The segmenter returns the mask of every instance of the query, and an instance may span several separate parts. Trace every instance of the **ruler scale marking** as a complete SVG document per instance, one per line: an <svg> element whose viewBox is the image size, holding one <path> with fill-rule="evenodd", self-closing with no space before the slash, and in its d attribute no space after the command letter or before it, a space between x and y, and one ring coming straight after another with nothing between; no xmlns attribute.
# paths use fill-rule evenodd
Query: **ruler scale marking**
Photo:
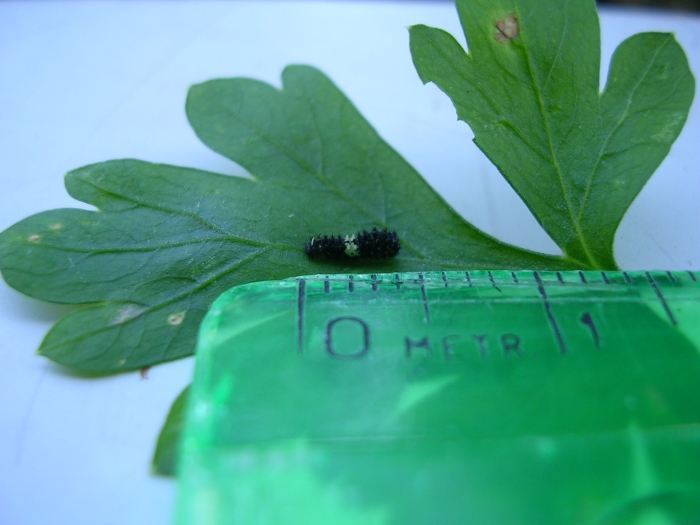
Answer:
<svg viewBox="0 0 700 525"><path fill-rule="evenodd" d="M656 282L650 274L649 272L644 272L647 278L658 298L662 305L669 319L673 326L677 326L677 322L658 286Z"/></svg>
<svg viewBox="0 0 700 525"><path fill-rule="evenodd" d="M493 275L491 271L488 271L488 276L489 280L494 288L498 291L501 292L501 290L497 285L495 282Z"/></svg>
<svg viewBox="0 0 700 525"><path fill-rule="evenodd" d="M424 310L426 318L427 323L431 325L431 319L430 315L428 299L427 294L425 287L425 283L423 273L419 274L420 286Z"/></svg>
<svg viewBox="0 0 700 525"><path fill-rule="evenodd" d="M306 281L300 278L298 287L297 316L297 335L298 333L297 347L298 353L303 353L303 339L304 317L305 295Z"/></svg>
<svg viewBox="0 0 700 525"><path fill-rule="evenodd" d="M551 305L547 296L541 279L538 272L533 272L533 274L538 286L538 291L543 301L547 318L554 332L558 344L560 348L561 353L564 354L568 351L559 327L551 311Z"/></svg>

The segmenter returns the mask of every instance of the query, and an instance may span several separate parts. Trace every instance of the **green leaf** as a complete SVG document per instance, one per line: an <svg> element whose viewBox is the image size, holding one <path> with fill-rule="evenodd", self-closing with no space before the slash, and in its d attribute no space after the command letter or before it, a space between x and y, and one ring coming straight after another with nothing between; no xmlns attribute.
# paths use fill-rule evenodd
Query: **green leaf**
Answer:
<svg viewBox="0 0 700 525"><path fill-rule="evenodd" d="M397 258L382 262L355 264L365 272L440 269L503 268L566 269L575 265L566 258L541 255L508 246L480 232L456 214L396 152L383 141L346 98L325 76L310 67L294 66L284 70L282 91L250 79L213 80L190 88L186 112L196 132L206 144L244 166L256 180L226 176L192 169L127 160L105 162L78 169L66 175L66 189L76 199L95 206L99 211L67 209L49 211L29 217L0 234L0 268L7 283L25 294L48 301L88 305L61 319L44 339L39 352L59 363L83 370L106 372L136 369L192 354L199 324L214 299L229 287L257 280L279 279L295 275L349 271L351 267L310 261L302 250L310 234L350 233L362 228L387 227L397 230L403 246Z"/></svg>
<svg viewBox="0 0 700 525"><path fill-rule="evenodd" d="M157 474L169 476L175 476L177 469L178 453L180 445L180 439L185 423L186 411L190 387L188 386L180 393L172 405L167 416L166 422L162 428L158 438L156 448L152 462L153 471Z"/></svg>
<svg viewBox="0 0 700 525"><path fill-rule="evenodd" d="M415 67L424 83L433 82L452 99L460 119L470 124L478 146L495 164L565 254L587 268L614 269L613 243L615 232L626 210L665 156L684 125L696 88L685 54L671 34L645 33L632 36L619 46L613 58L604 93L599 92L600 56L600 31L594 0L543 2L536 0L457 0L457 6L469 49L469 54L446 32L421 25L410 28L411 50Z"/></svg>

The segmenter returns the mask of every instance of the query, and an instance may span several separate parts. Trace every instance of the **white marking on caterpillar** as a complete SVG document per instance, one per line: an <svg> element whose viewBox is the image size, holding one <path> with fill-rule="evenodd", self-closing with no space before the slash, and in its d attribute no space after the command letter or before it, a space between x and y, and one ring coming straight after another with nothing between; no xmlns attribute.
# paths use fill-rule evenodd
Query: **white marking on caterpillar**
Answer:
<svg viewBox="0 0 700 525"><path fill-rule="evenodd" d="M345 253L350 257L356 257L360 255L359 248L355 242L356 236L354 235L346 235L344 240L345 248Z"/></svg>

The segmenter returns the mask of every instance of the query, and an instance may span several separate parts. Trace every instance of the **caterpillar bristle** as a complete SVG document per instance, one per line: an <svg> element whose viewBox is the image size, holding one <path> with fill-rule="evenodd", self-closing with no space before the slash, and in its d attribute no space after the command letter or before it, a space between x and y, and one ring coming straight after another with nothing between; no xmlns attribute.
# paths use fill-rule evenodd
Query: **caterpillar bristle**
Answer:
<svg viewBox="0 0 700 525"><path fill-rule="evenodd" d="M370 231L364 230L355 234L342 236L328 235L312 236L305 245L305 251L308 257L312 259L341 260L353 259L357 260L390 258L396 256L401 247L396 231L386 229L380 230L374 228Z"/></svg>

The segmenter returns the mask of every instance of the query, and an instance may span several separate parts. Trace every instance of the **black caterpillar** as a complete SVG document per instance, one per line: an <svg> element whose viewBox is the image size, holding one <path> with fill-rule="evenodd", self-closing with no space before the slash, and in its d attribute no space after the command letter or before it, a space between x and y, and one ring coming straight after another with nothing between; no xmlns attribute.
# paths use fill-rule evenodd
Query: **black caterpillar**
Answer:
<svg viewBox="0 0 700 525"><path fill-rule="evenodd" d="M400 249L399 239L397 233L387 229L379 230L375 228L369 232L364 230L354 235L334 236L321 235L312 237L305 246L305 251L309 258L314 259L340 260L351 259L363 260L368 259L380 259L394 257Z"/></svg>

